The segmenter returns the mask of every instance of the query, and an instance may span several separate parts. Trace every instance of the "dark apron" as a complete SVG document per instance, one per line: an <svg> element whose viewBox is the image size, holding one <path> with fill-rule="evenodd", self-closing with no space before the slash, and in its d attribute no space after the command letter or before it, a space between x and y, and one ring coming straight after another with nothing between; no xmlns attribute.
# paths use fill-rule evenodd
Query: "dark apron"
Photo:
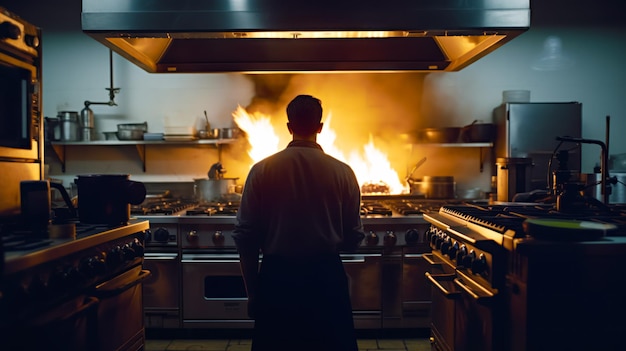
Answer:
<svg viewBox="0 0 626 351"><path fill-rule="evenodd" d="M318 256L306 259L292 259L268 255L264 256L261 264L257 296L255 328L252 346L252 351L309 350L342 351L357 351L357 346L348 287L348 281L339 255Z"/></svg>

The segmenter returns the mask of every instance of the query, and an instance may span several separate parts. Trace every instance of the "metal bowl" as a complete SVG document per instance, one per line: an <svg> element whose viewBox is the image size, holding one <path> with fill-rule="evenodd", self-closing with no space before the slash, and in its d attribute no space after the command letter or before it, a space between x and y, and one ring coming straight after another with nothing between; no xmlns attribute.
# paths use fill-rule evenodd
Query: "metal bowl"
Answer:
<svg viewBox="0 0 626 351"><path fill-rule="evenodd" d="M142 123L132 123L118 124L117 138L120 140L143 140L143 136L147 131L147 121Z"/></svg>

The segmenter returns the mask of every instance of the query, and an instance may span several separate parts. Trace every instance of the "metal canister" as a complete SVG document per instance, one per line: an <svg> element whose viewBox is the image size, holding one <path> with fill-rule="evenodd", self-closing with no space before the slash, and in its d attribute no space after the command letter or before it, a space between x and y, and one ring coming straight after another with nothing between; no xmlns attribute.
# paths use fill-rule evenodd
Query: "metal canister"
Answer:
<svg viewBox="0 0 626 351"><path fill-rule="evenodd" d="M82 135L82 140L89 141L93 140L94 136L94 129L95 125L94 114L92 110L87 106L81 110Z"/></svg>
<svg viewBox="0 0 626 351"><path fill-rule="evenodd" d="M81 126L79 118L78 112L74 111L62 111L57 115L60 121L61 127L61 140L66 141L77 141L81 140Z"/></svg>

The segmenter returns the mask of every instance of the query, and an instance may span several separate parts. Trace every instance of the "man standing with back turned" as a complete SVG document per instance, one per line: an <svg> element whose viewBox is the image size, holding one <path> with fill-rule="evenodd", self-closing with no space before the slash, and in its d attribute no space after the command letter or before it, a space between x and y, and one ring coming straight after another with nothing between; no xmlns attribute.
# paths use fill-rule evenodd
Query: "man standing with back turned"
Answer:
<svg viewBox="0 0 626 351"><path fill-rule="evenodd" d="M238 214L234 238L240 255L242 271L248 296L248 313L255 321L252 351L302 351L306 350L343 351L356 351L357 347L347 278L338 252L355 250L364 237L360 216L360 189L352 169L347 165L325 154L316 141L323 126L321 122L322 108L320 100L308 95L299 95L287 105L288 127L293 139L285 149L255 164L248 174ZM263 255L259 271L259 250Z"/></svg>

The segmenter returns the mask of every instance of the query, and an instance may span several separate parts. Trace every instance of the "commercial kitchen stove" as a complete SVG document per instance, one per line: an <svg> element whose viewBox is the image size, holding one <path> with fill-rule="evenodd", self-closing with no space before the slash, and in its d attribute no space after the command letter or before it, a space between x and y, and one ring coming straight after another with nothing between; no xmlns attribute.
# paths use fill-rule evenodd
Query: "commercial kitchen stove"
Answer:
<svg viewBox="0 0 626 351"><path fill-rule="evenodd" d="M131 208L133 216L150 222L150 232L146 239L146 263L161 281L147 283L146 325L158 328L248 328L252 326L245 313L247 300L241 292L241 281L235 244L232 238L239 203L235 201L205 203L192 200L164 199L147 199L145 203ZM427 327L430 319L430 289L424 276L428 266L423 256L430 251L424 235L429 226L422 216L425 212L437 210L447 200L429 200L413 196L384 196L362 196L361 214L366 236L356 253L342 254L347 272L355 286L352 293L357 329L406 328ZM204 280L227 288L220 292L212 291L203 283L208 290L197 296L185 286L197 286ZM162 210L175 207L184 204L176 213ZM171 285L178 285L183 287L173 292ZM172 200L176 204L171 206L165 202ZM170 298L179 301L163 303ZM182 272L180 277L173 272ZM211 276L205 272L215 272ZM229 296L218 296L225 293Z"/></svg>
<svg viewBox="0 0 626 351"><path fill-rule="evenodd" d="M424 213L424 217L431 225L427 235L432 251L433 273L427 275L434 289L431 331L434 349L447 351L473 349L487 350L618 349L626 329L626 321L611 318L615 310L626 310L626 303L616 287L626 285L626 275L620 265L626 255L626 211L623 205L591 205L572 212L557 211L555 204L515 203L453 204L442 206L438 212Z"/></svg>

